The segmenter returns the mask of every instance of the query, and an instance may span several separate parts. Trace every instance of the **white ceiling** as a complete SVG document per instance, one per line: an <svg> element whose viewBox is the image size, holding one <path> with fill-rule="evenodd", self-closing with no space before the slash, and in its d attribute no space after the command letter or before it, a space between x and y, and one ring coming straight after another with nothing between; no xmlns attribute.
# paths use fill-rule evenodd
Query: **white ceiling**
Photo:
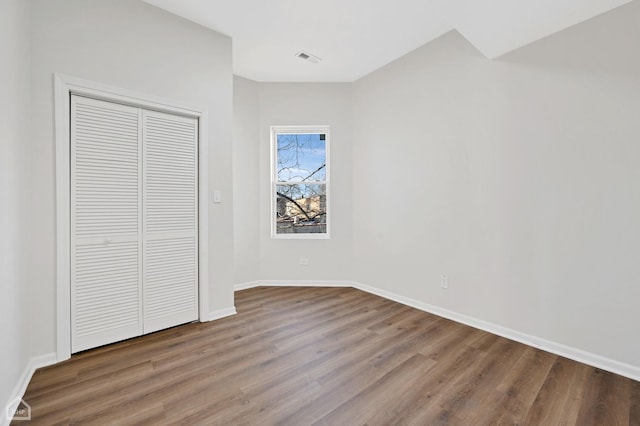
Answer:
<svg viewBox="0 0 640 426"><path fill-rule="evenodd" d="M503 54L626 3L631 0L167 0L143 0L149 3L231 37L233 41L234 74L258 81L281 82L352 82L451 30L456 30L488 58L495 58ZM320 57L322 61L317 64L306 62L294 56L301 49Z"/></svg>

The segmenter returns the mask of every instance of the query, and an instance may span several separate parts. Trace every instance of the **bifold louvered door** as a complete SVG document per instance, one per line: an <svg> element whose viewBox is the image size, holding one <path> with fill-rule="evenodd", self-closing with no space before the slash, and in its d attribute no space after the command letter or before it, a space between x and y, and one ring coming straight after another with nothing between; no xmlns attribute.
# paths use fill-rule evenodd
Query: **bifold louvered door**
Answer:
<svg viewBox="0 0 640 426"><path fill-rule="evenodd" d="M197 258L197 119L170 115L73 95L71 101L71 295L72 353L198 319Z"/></svg>
<svg viewBox="0 0 640 426"><path fill-rule="evenodd" d="M144 168L144 234L143 242L144 282L144 332L147 333L196 319L198 315L197 284L197 133L197 120L151 111L143 111Z"/></svg>

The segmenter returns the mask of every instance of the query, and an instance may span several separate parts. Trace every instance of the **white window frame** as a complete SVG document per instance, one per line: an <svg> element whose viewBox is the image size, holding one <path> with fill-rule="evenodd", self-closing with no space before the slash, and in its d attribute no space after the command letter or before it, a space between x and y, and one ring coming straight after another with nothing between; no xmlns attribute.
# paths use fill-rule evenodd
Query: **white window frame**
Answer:
<svg viewBox="0 0 640 426"><path fill-rule="evenodd" d="M276 239L330 239L330 225L331 221L330 194L330 126L326 125L309 125L307 126L270 126L271 134L270 197L270 202L271 238ZM325 181L313 182L320 184L324 184L326 193L326 233L320 233L277 234L276 215L276 188L278 184L286 183L295 184L300 182L288 182L278 181L277 170L277 134L325 134L325 146L326 176Z"/></svg>

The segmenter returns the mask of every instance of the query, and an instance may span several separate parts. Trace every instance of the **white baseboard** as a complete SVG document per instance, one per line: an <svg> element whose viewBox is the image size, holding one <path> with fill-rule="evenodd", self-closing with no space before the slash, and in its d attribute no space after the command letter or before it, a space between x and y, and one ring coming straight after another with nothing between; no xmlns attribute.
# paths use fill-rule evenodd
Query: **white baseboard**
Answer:
<svg viewBox="0 0 640 426"><path fill-rule="evenodd" d="M354 281L303 281L281 280L260 280L234 286L235 290L246 289L261 286L296 286L303 287L314 286L337 287L351 287L436 315L497 335L570 359L604 370L624 376L640 382L640 367L622 362L566 345L524 333L492 323L426 303Z"/></svg>
<svg viewBox="0 0 640 426"><path fill-rule="evenodd" d="M237 313L236 310L235 306L232 306L232 307L220 309L213 311L210 312L208 321L212 321L215 320L234 315Z"/></svg>
<svg viewBox="0 0 640 426"><path fill-rule="evenodd" d="M58 363L56 353L50 353L43 355L37 356L30 358L15 386L9 400L1 407L2 411L0 419L0 425L10 425L10 420L6 419L5 412L7 406L17 399L23 398L29 383L33 375L37 369Z"/></svg>
<svg viewBox="0 0 640 426"><path fill-rule="evenodd" d="M352 281L326 280L258 280L245 283L236 284L233 291L237 291L262 286L276 286L307 287L356 287L356 283Z"/></svg>
<svg viewBox="0 0 640 426"><path fill-rule="evenodd" d="M260 281L252 281L243 283L235 284L234 287L234 291L238 291L253 288L260 286L261 286Z"/></svg>

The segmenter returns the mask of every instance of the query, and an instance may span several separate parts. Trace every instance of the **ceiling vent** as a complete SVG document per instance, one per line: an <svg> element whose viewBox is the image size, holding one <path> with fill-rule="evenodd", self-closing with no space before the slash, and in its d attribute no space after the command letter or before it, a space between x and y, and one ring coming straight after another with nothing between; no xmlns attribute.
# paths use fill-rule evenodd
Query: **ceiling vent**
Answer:
<svg viewBox="0 0 640 426"><path fill-rule="evenodd" d="M308 52L304 51L299 51L295 56L306 61L313 63L319 63L322 59Z"/></svg>

